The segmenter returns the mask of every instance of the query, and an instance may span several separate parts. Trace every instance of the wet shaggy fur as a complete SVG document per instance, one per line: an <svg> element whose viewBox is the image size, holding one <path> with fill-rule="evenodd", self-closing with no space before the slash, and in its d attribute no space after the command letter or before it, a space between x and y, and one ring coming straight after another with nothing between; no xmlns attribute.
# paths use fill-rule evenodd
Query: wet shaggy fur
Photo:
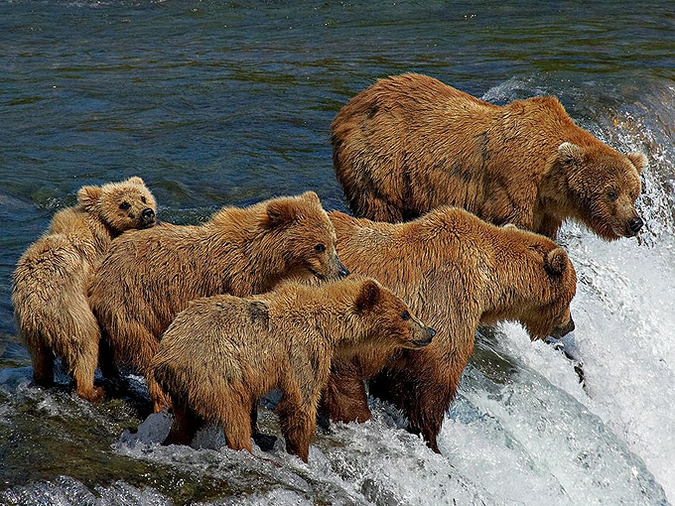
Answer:
<svg viewBox="0 0 675 506"><path fill-rule="evenodd" d="M164 335L154 361L154 377L172 400L175 416L174 423L165 444L189 444L202 421L222 424L229 448L252 451L250 413L260 397L272 389L278 389L284 394L276 410L288 451L307 462L310 442L315 429L317 403L329 377L331 359L339 347L346 354L371 349L386 353L398 347L417 349L430 343L434 333L414 316L404 302L374 280L361 278L323 284L317 287L289 283L272 292L246 299L223 295L196 300L177 316Z"/></svg>
<svg viewBox="0 0 675 506"><path fill-rule="evenodd" d="M609 147L575 124L555 97L535 97L501 106L490 104L424 75L404 74L380 80L358 94L339 112L332 125L332 139L335 171L355 215L379 221L398 222L415 218L440 205L452 205L465 208L487 221L500 225L510 223L554 238L563 221L569 218L579 221L606 240L636 235L643 224L633 206L641 190L640 175L646 164L646 157L638 153L623 155Z"/></svg>
<svg viewBox="0 0 675 506"><path fill-rule="evenodd" d="M347 267L355 273L374 277L406 301L420 318L437 330L433 345L418 351L405 350L392 353L362 353L351 361L335 360L329 386L324 397L322 410L334 420L363 421L370 417L362 379L370 379L370 393L393 403L407 415L410 431L422 434L432 449L438 452L437 439L445 413L454 397L461 374L473 350L475 333L479 325L511 320L520 321L533 338L544 338L554 331L562 335L573 328L569 305L576 291L576 274L565 252L549 238L511 226L496 227L459 208L441 207L414 221L398 224L392 224L354 218L339 212L329 213L338 237L338 252Z"/></svg>
<svg viewBox="0 0 675 506"><path fill-rule="evenodd" d="M200 226L179 226L164 224L117 240L96 272L89 293L91 306L112 349L114 363L129 365L145 376L156 412L168 404L150 373L149 364L158 348L160 337L176 314L187 307L188 301L201 297L224 293L246 296L267 291L280 281L294 277L318 277L324 279L336 279L347 274L335 251L335 231L315 193L308 192L300 196L274 199L243 208L227 207L217 213L206 223ZM106 364L104 375L114 375L114 368Z"/></svg>
<svg viewBox="0 0 675 506"><path fill-rule="evenodd" d="M100 333L98 325L88 305L86 294L87 281L92 271L113 240L125 230L150 227L155 224L155 199L139 177L133 177L125 181L98 186L85 186L78 191L78 204L57 213L43 236L29 247L19 261L14 273L12 298L17 327L31 357L34 383L47 387L53 384L53 367L55 358L60 357L66 370L74 375L78 395L94 402L102 397L103 389L94 386L94 375L97 365Z"/></svg>

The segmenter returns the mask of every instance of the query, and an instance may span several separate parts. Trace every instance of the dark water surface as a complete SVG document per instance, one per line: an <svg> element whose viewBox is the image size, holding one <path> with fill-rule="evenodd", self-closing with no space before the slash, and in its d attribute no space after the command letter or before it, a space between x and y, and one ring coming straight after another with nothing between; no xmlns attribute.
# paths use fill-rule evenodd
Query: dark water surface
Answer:
<svg viewBox="0 0 675 506"><path fill-rule="evenodd" d="M19 255L43 232L55 211L74 202L78 187L141 175L158 199L160 219L180 223L197 223L225 204L245 204L277 195L316 190L327 208L346 208L332 169L329 125L341 106L379 77L409 71L427 73L472 94L500 103L537 94L557 94L575 120L620 150L640 150L650 157L642 206L648 224L643 244L671 243L673 210L671 157L675 125L675 4L671 2L582 1L444 2L259 2L151 2L23 1L0 2L0 347L0 489L27 485L20 502L40 502L45 494L59 504L94 502L110 495L117 503L242 499L256 503L255 489L280 490L281 504L296 501L328 503L420 503L424 486L411 486L413 497L379 489L373 484L387 475L378 473L372 482L348 478L357 464L330 457L331 438L319 440L325 464L341 477L291 468L298 476L270 478L270 468L258 468L242 455L228 465L229 454L209 453L199 465L219 470L196 478L159 452L150 461L112 449L124 429L137 426L144 418L143 408L118 400L90 406L61 391L46 394L29 386L30 359L16 338L10 298L10 277ZM622 433L623 421L602 403L589 403L596 413L631 451L652 463L647 466L673 501L675 485L665 482L670 464L639 450L655 444L648 429L637 430L636 441ZM536 504L541 493L497 495L476 485L475 501ZM72 491L50 496L39 487L63 474L54 489ZM552 503L574 504L575 496L566 489ZM616 250L601 244L602 260L613 261ZM659 493L644 492L645 504L659 503ZM436 462L415 446L423 467ZM581 263L594 255L578 247ZM591 492L592 502L602 503L602 494ZM451 490L464 489L449 477ZM672 259L672 249L655 258ZM444 462L438 469L460 464ZM656 483L642 488L658 491ZM461 426L461 415L450 419ZM670 381L670 369L660 379ZM439 502L452 502L452 493Z"/></svg>

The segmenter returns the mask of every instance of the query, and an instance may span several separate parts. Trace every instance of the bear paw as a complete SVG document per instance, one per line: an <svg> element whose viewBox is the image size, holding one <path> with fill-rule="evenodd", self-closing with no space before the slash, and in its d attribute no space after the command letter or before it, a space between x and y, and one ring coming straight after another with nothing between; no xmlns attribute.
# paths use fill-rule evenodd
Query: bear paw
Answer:
<svg viewBox="0 0 675 506"><path fill-rule="evenodd" d="M77 394L83 399L92 402L97 402L103 398L106 392L100 387L93 387L91 390L83 392L78 390Z"/></svg>

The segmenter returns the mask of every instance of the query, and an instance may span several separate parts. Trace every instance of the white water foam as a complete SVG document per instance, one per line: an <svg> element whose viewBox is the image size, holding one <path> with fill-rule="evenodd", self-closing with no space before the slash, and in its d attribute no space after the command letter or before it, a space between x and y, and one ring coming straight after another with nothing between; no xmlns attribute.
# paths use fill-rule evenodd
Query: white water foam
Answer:
<svg viewBox="0 0 675 506"><path fill-rule="evenodd" d="M171 504L169 500L149 488L140 489L121 481L105 487L101 486L95 487L96 494L92 493L82 482L67 476L60 476L55 479L11 489L0 495L0 499L5 504L27 505L32 504L42 504L51 506L92 505L102 506L125 505L164 506Z"/></svg>

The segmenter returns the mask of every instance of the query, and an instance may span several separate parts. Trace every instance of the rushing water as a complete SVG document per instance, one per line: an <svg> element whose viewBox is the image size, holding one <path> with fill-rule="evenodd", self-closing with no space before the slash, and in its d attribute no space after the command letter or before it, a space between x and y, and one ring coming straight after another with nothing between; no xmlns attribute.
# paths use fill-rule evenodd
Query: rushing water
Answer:
<svg viewBox="0 0 675 506"><path fill-rule="evenodd" d="M406 504L651 505L675 502L675 248L673 142L675 133L675 7L671 2L582 1L444 2L264 2L26 1L0 1L0 325L0 502L14 504L157 504L195 502L226 504ZM308 466L287 455L280 444L271 452L251 455L223 448L223 434L212 429L200 434L194 448L159 447L170 420L163 414L149 416L142 380L131 376L134 392L93 405L77 399L66 386L47 391L32 387L29 357L15 335L10 297L10 275L21 252L42 233L55 211L74 202L77 188L141 174L158 199L161 220L195 224L225 204L244 204L273 196L315 189L327 208L346 208L331 167L330 123L344 102L379 77L406 71L424 72L497 104L538 94L556 94L578 123L620 151L640 150L650 158L638 209L648 224L639 238L606 243L573 224L564 227L561 238L576 266L580 285L573 306L577 329L566 345L584 365L585 383L581 387L572 362L553 346L530 342L521 327L510 323L482 332L439 439L442 455L431 454L420 439L404 431L405 421L389 405L373 402L374 419L362 425L337 425L315 437ZM278 431L272 411L260 410L267 431Z"/></svg>

